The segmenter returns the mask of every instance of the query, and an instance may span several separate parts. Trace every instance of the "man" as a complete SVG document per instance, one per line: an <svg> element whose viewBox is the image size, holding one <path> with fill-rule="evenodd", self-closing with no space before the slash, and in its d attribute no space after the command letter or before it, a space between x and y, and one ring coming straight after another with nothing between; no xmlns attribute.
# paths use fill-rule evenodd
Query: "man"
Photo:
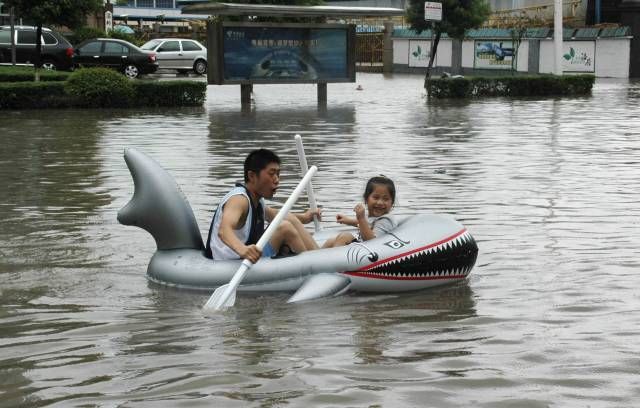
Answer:
<svg viewBox="0 0 640 408"><path fill-rule="evenodd" d="M303 224L312 222L314 214L320 215L320 210L314 212L310 210L300 214L289 213L277 229L268 244L260 251L255 245L263 234L265 221L272 221L279 211L265 205L264 198L272 198L278 188L280 176L280 159L272 150L260 149L251 152L247 157L244 164L244 185L239 184L222 199L213 217L206 245L206 256L215 259L234 259L243 258L255 263L263 256L268 257L275 255L284 247L295 253L299 253L319 248Z"/></svg>

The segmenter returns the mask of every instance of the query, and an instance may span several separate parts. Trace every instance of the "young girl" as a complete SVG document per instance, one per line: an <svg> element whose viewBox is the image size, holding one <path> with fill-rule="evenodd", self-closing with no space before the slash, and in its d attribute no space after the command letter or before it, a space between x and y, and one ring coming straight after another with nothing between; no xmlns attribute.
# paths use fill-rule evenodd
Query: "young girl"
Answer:
<svg viewBox="0 0 640 408"><path fill-rule="evenodd" d="M368 180L363 197L367 207L368 217L365 214L365 210L363 204L357 204L354 209L357 218L347 217L339 213L336 217L337 223L358 227L359 231L359 235L356 239L351 233L345 232L338 234L337 236L326 241L322 248L336 247L349 244L355 240L364 241L372 239L389 232L395 228L397 224L393 216L389 214L395 202L396 193L394 184L392 180L384 176L376 176Z"/></svg>

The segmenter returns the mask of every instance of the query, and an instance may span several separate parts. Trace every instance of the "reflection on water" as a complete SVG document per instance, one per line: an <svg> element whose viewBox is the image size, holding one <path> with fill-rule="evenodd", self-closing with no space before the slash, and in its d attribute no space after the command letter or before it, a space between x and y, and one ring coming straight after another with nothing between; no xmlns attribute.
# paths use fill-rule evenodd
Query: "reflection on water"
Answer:
<svg viewBox="0 0 640 408"><path fill-rule="evenodd" d="M3 131L2 176L4 181L0 199L5 210L0 221L0 229L13 238L3 248L5 262L10 261L16 266L26 263L66 263L68 254L61 256L50 247L62 236L70 240L79 241L86 239L82 231L83 223L77 220L90 218L100 206L108 205L110 198L101 190L102 180L99 161L96 155L101 136L96 122L90 118L83 123L73 120L59 120L55 112L43 111L36 116L31 113L8 113L3 119ZM84 257L79 252L72 257Z"/></svg>
<svg viewBox="0 0 640 408"><path fill-rule="evenodd" d="M402 328L405 327L411 331L413 335L419 335L420 327L427 328L422 333L425 337L430 338L429 342L441 343L449 341L433 339L432 336L437 336L441 330L432 327L430 323L462 320L475 316L473 292L466 282L458 285L435 289L424 293L406 295L398 298L367 299L366 304L354 309L351 318L359 325L354 340L358 349L354 355L363 363L368 364L372 363L387 364L418 361L449 356L449 352L433 345L406 344L403 340L397 338L396 333L403 332ZM455 336L457 330L447 330L447 337ZM465 354L464 350L458 350L453 353ZM402 346L410 348L407 352Z"/></svg>
<svg viewBox="0 0 640 408"><path fill-rule="evenodd" d="M208 158L213 163L209 176L215 187L224 188L242 178L242 166L245 158L250 149L263 147L271 149L287 159L283 164L283 173L290 176L299 172L296 147L292 140L295 134L312 136L305 144L305 152L309 159L320 168L329 168L330 150L339 149L336 145L349 145L353 138L355 115L355 106L343 106L329 109L325 112L319 112L315 107L299 108L288 108L275 110L242 112L238 111L222 112L212 111L209 115L209 137L207 145ZM294 177L287 177L283 179L283 186L294 186L297 182ZM247 144L247 140L254 140L258 143Z"/></svg>
<svg viewBox="0 0 640 408"><path fill-rule="evenodd" d="M3 281L0 287L0 407L71 406L328 406L437 406L633 406L638 389L630 379L640 375L638 276L640 231L638 227L640 83L599 80L592 97L426 102L420 95L421 77L358 75L364 91L354 91L355 84L330 84L328 109L317 110L315 86L256 86L253 109L241 112L237 87L210 87L206 108L97 111L4 112L0 117L0 133L4 142L0 157L0 273ZM232 311L205 318L200 310L208 295L165 288L147 282L143 273L154 249L153 239L143 230L118 225L115 214L130 198L134 187L121 155L125 147L135 146L149 154L173 175L191 204L203 234L218 200L241 175L244 156L258 145L275 149L283 158L282 192L273 200L281 203L300 177L293 135L302 133L309 162L321 168L313 184L330 229L336 212L351 213L368 177L382 172L396 181L400 198L394 212L401 215L424 211L450 214L467 225L481 247L477 266L466 283L414 293L381 295L356 294L296 305L286 305L287 294L240 296Z"/></svg>

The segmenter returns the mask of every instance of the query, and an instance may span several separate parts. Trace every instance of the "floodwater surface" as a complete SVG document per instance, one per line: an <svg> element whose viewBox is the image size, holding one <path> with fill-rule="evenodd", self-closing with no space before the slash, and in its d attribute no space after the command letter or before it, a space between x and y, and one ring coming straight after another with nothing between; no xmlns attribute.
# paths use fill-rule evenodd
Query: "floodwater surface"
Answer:
<svg viewBox="0 0 640 408"><path fill-rule="evenodd" d="M0 407L273 407L277 406L394 407L630 407L640 400L640 83L598 80L591 96L578 98L496 99L427 102L421 95L421 76L358 74L363 91L355 91L356 84L329 84L327 110L317 110L315 86L256 86L252 110L241 112L239 86L209 87L206 107L194 109L3 111L0 115L0 403ZM243 157L257 146L275 149L283 158L282 185L273 205L281 204L300 178L294 140L296 132L303 136L309 163L320 167L313 185L324 212L326 228L335 227L335 213L351 214L369 176L384 174L397 182L398 200L394 213L435 212L449 214L464 224L475 237L480 250L476 266L465 283L411 293L379 295L355 294L304 304L286 305L288 294L240 295L233 309L207 318L200 310L209 294L164 288L146 281L145 271L156 244L146 231L117 224L116 213L133 194L133 183L122 157L124 147L137 147L155 159L173 175L192 205L203 236L218 199L242 176Z"/></svg>

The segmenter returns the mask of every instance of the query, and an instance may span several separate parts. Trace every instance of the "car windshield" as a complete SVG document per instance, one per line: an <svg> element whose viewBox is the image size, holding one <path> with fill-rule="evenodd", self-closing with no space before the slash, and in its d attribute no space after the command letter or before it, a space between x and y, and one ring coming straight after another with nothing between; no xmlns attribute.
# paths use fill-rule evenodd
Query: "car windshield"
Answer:
<svg viewBox="0 0 640 408"><path fill-rule="evenodd" d="M149 41L140 47L141 49L146 50L152 50L163 41L159 40L152 40L150 41Z"/></svg>

